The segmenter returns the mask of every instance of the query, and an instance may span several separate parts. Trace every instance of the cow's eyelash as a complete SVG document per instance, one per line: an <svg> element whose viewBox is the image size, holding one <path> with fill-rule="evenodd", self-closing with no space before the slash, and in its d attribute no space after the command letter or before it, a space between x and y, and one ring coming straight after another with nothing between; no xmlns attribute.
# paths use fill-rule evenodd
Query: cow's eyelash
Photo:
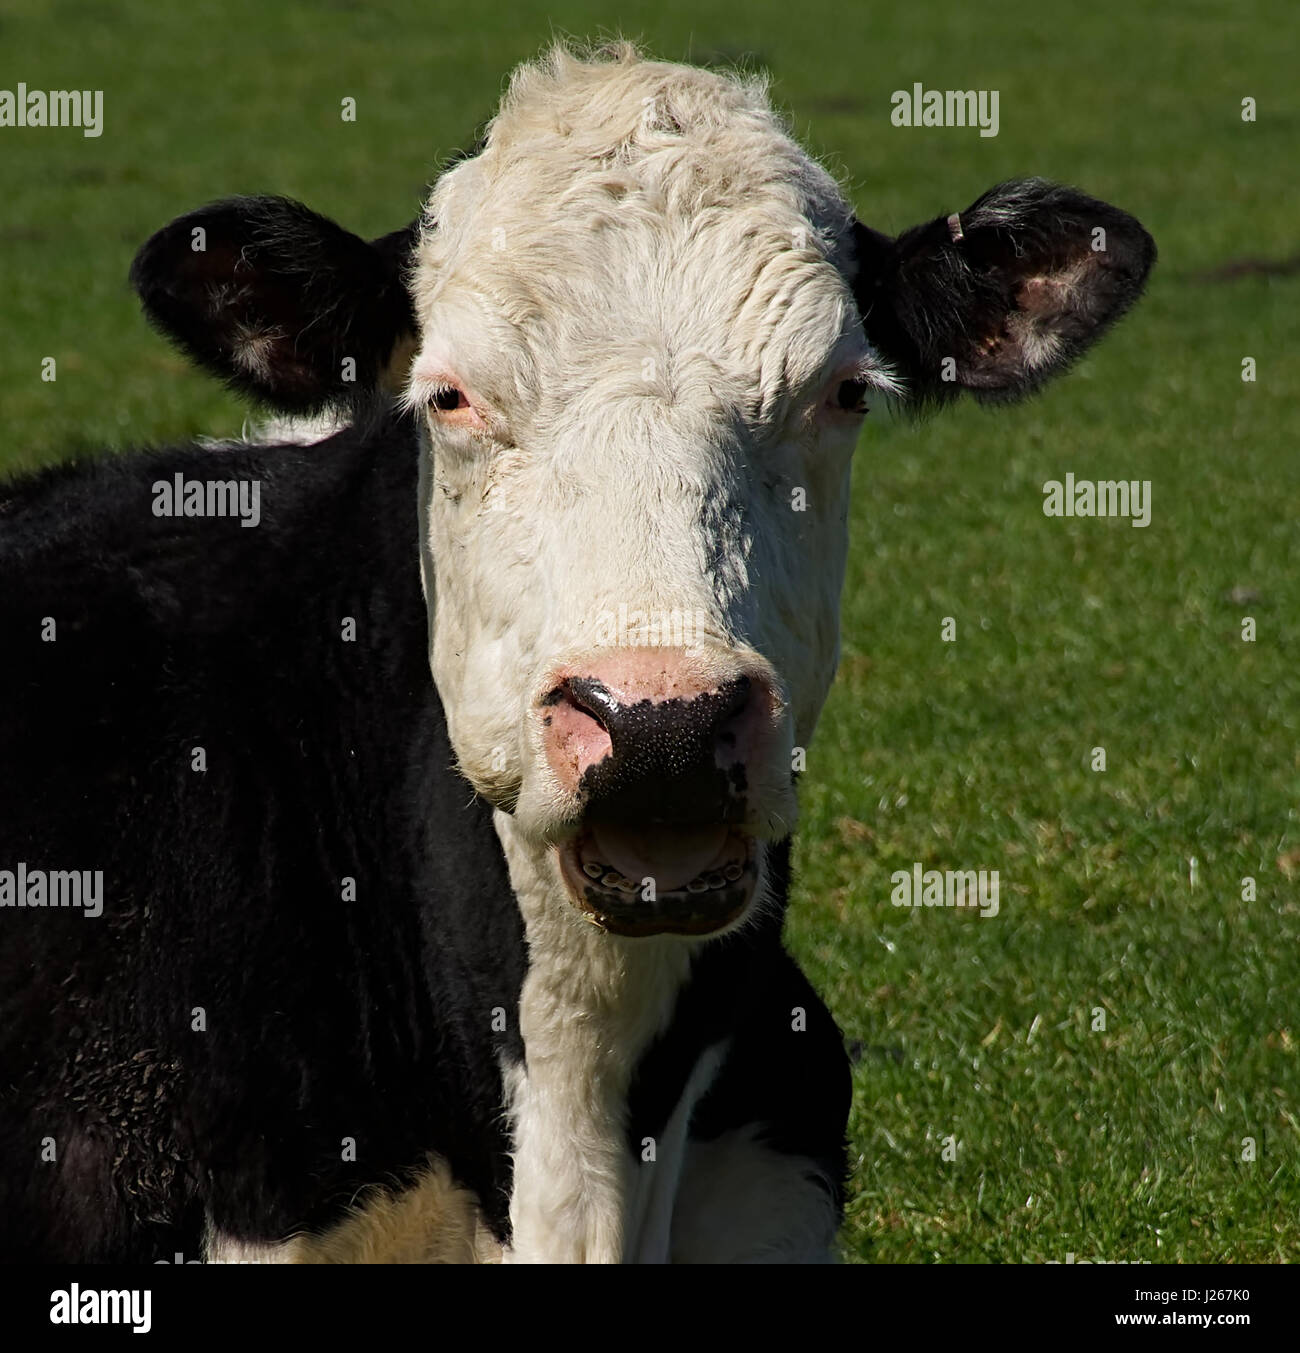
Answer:
<svg viewBox="0 0 1300 1353"><path fill-rule="evenodd" d="M469 408L469 402L463 391L459 387L449 384L443 384L434 387L427 401L428 406L441 412L450 412L460 408Z"/></svg>
<svg viewBox="0 0 1300 1353"><path fill-rule="evenodd" d="M434 377L415 377L410 382L403 398L403 406L409 413L427 409L446 413L473 407L463 389L453 381Z"/></svg>
<svg viewBox="0 0 1300 1353"><path fill-rule="evenodd" d="M869 413L870 409L866 402L871 386L865 379L855 377L840 380L832 390L827 403L835 412L864 415Z"/></svg>
<svg viewBox="0 0 1300 1353"><path fill-rule="evenodd" d="M825 409L838 416L865 416L871 412L871 406L877 399L895 397L902 393L900 384L890 371L869 360L858 365L843 368L823 387L822 402Z"/></svg>

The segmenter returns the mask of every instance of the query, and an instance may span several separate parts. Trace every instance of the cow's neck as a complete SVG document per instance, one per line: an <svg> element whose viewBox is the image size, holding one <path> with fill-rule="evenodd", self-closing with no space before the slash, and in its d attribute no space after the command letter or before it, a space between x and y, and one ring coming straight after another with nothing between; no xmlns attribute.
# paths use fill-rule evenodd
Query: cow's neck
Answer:
<svg viewBox="0 0 1300 1353"><path fill-rule="evenodd" d="M495 819L526 930L530 961L518 1012L527 1065L506 1070L514 1139L511 1258L521 1261L572 1262L620 1262L632 1237L636 1165L627 1142L627 1092L639 1057L669 1022L690 966L691 945L675 941L629 940L607 934L582 919L560 892L561 885L549 853L522 842L510 817L498 811Z"/></svg>

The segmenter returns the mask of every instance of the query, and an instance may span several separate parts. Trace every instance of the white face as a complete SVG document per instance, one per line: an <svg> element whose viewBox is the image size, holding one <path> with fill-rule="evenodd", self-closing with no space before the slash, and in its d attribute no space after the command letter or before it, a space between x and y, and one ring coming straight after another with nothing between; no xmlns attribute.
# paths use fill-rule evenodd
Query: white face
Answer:
<svg viewBox="0 0 1300 1353"><path fill-rule="evenodd" d="M482 794L514 812L516 831L552 852L573 902L601 926L625 934L717 932L746 913L761 885L763 844L787 836L795 820L791 749L808 744L836 665L850 460L866 406L892 383L866 344L846 276L851 215L831 179L784 136L757 92L701 70L640 62L590 66L566 58L517 78L483 152L444 175L433 194L414 287L422 336L407 398L426 411L428 439L420 493L433 668L461 769Z"/></svg>

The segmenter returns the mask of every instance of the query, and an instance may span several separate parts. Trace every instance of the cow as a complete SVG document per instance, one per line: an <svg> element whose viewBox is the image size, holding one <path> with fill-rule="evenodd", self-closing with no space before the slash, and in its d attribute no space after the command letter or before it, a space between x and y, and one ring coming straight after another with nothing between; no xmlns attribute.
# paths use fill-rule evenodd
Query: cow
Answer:
<svg viewBox="0 0 1300 1353"><path fill-rule="evenodd" d="M213 1262L819 1262L831 1257L845 1198L849 1062L833 1018L782 944L799 767L836 668L851 456L872 404L1018 399L1063 370L1138 299L1156 252L1135 218L1066 186L1020 179L893 238L858 221L838 184L788 134L757 79L653 61L626 45L585 55L561 46L517 70L480 146L440 175L416 225L369 243L285 198L228 199L179 218L144 245L132 273L148 317L200 365L276 411L333 417L340 429L318 442L173 447L59 467L6 487L0 500L0 759L0 978L0 1244L6 1257L149 1261L179 1253Z"/></svg>

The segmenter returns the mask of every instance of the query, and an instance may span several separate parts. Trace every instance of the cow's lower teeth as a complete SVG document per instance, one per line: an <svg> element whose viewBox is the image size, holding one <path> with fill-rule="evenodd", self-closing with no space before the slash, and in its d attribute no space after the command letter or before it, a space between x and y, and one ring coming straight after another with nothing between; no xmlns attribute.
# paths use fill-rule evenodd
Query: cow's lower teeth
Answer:
<svg viewBox="0 0 1300 1353"><path fill-rule="evenodd" d="M724 888L740 879L746 870L746 862L733 860L720 868L707 870L673 891L680 893L684 892L695 895ZM583 874L594 883L609 891L615 891L628 895L638 893L640 885L609 865L591 860L584 860L580 864Z"/></svg>

